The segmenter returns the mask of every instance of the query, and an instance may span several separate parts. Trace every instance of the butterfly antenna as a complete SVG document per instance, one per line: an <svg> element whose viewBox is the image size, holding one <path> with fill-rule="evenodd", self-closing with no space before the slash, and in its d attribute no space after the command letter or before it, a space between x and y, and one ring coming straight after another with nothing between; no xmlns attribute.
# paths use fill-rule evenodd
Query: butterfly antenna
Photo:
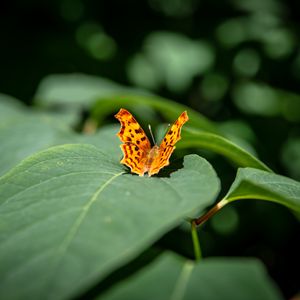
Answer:
<svg viewBox="0 0 300 300"><path fill-rule="evenodd" d="M153 134L152 129L150 124L148 124L148 126L152 139L152 140L154 144L155 146L156 144L156 142Z"/></svg>

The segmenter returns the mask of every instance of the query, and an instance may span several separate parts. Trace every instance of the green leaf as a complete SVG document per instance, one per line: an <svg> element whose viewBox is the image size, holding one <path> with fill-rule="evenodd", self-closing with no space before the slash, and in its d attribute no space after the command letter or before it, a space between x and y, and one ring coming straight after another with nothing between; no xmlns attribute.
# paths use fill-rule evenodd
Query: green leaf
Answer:
<svg viewBox="0 0 300 300"><path fill-rule="evenodd" d="M188 110L189 118L189 126L193 126L211 132L218 132L217 128L213 123L196 111L192 109L185 105L160 97L156 96L135 95L125 94L120 95L122 96L106 97L100 98L92 110L92 114L94 119L101 123L101 122L106 116L110 114L115 113L122 107L126 108L131 107L136 108L137 106L146 107L151 107L159 111L162 116L167 120L175 120L183 111Z"/></svg>
<svg viewBox="0 0 300 300"><path fill-rule="evenodd" d="M233 162L238 166L243 167L251 167L267 171L272 172L272 170L262 162L254 156L239 146L230 141L222 136L207 132L202 131L183 129L183 137L179 144L178 143L178 148L185 148L198 147L204 149L210 150L214 152L222 155Z"/></svg>
<svg viewBox="0 0 300 300"><path fill-rule="evenodd" d="M69 109L76 109L84 107L88 107L101 97L113 96L131 92L145 94L147 92L136 89L125 87L107 79L78 73L74 73L72 74L53 74L46 77L42 80L38 88L35 97L35 102L39 105L48 107L60 105L64 106L68 106Z"/></svg>
<svg viewBox="0 0 300 300"><path fill-rule="evenodd" d="M135 88L126 87L104 78L77 73L70 74L53 74L44 78L39 85L36 93L34 97L36 106L48 109L50 108L54 109L64 117L70 119L72 125L77 124L81 121L80 119L83 109L88 109L101 97L108 97L134 93L135 94L149 94L145 91Z"/></svg>
<svg viewBox="0 0 300 300"><path fill-rule="evenodd" d="M232 161L237 165L243 167L253 167L272 172L271 169L253 155L227 139L215 133L219 131L215 125L197 112L181 104L179 104L169 100L157 97L133 96L126 96L124 97L106 98L99 100L93 111L94 117L96 120L101 122L107 115L116 111L116 107L128 106L135 107L138 105L144 105L156 109L168 120L174 120L179 116L182 111L187 110L190 118L183 130L183 137L178 146L178 148L185 148L198 147L212 151L222 155ZM195 127L191 129L186 129L190 126ZM200 129L205 131L196 130L195 128Z"/></svg>
<svg viewBox="0 0 300 300"><path fill-rule="evenodd" d="M88 145L62 145L36 154L25 160L5 175L0 178L0 262L0 299L65 299L82 292L105 276L137 255L170 229L180 223L183 218L212 204L219 190L219 181L212 167L203 159L196 155L185 156L184 167L174 172L168 177L141 177L129 174L119 162L95 147Z"/></svg>
<svg viewBox="0 0 300 300"><path fill-rule="evenodd" d="M16 99L10 96L3 94L0 93L0 127L2 126L12 119L15 119L23 115L26 111L25 106L23 106L21 102L20 102Z"/></svg>
<svg viewBox="0 0 300 300"><path fill-rule="evenodd" d="M300 183L292 179L279 175L251 168L242 168L238 170L236 178L224 199L229 202L242 199L258 199L270 201L282 204L296 211L300 211Z"/></svg>
<svg viewBox="0 0 300 300"><path fill-rule="evenodd" d="M221 300L251 300L255 299L260 300L276 300L283 299L277 288L268 276L263 266L258 260L252 259L234 259L212 258L203 260L196 264L170 253L162 255L149 266L143 269L131 277L115 286L103 296L98 297L99 300L125 300L140 299L147 300L158 299L183 300L188 299Z"/></svg>
<svg viewBox="0 0 300 300"><path fill-rule="evenodd" d="M69 142L75 142L75 134L56 123L50 118L39 116L29 116L26 114L22 115L20 114L17 118L13 117L0 127L0 140L3 142L0 148L0 176L28 156L36 152L47 148L56 145Z"/></svg>
<svg viewBox="0 0 300 300"><path fill-rule="evenodd" d="M197 129L205 130L207 132L200 132L196 130L189 132L188 137L182 140L179 146L184 148L197 147L213 151L226 157L240 167L252 167L264 170L271 171L266 165L250 153L218 134L218 129L216 125L194 110L186 106L167 99L155 96L146 96L141 94L131 95L133 90L124 88L106 80L99 78L87 76L80 74L71 74L67 75L52 75L44 79L38 90L36 98L40 99L41 103L48 105L60 104L76 106L76 104L88 106L96 102L92 110L92 118L101 124L108 115L116 113L120 107L126 107L132 108L143 107L150 107L159 111L162 116L167 120L175 120L182 111L188 110L190 119L187 126L191 126Z"/></svg>
<svg viewBox="0 0 300 300"><path fill-rule="evenodd" d="M42 150L44 150L52 146L68 143L88 143L101 148L104 152L108 153L116 159L121 159L120 142L116 135L119 126L106 126L93 135L80 135L75 133L56 120L56 118L51 115L39 114L20 114L17 116L12 114L9 122L7 118L5 125L0 126L0 140L3 142L0 148L0 176L13 167L23 159L36 152Z"/></svg>
<svg viewBox="0 0 300 300"><path fill-rule="evenodd" d="M112 159L116 160L117 161L121 160L121 159L123 155L120 147L121 143L119 138L117 137L117 133L120 129L119 125L108 125L103 127L94 134L92 135L81 135L77 137L76 141L79 143L90 144L95 146L99 148L103 152L112 157Z"/></svg>
<svg viewBox="0 0 300 300"><path fill-rule="evenodd" d="M116 113L121 106L128 105L134 106L138 104L159 109L164 116L174 118L179 116L177 115L188 108L188 107L167 99L151 95L147 91L125 87L103 78L81 74L54 74L43 79L39 86L35 96L35 100L38 105L49 107L54 107L59 105L66 106L70 109L77 111L78 109L83 107L87 108L95 103L94 114L95 119L100 122L103 118L112 113ZM192 121L194 123L202 128L213 132L217 131L213 123L197 112L189 109Z"/></svg>

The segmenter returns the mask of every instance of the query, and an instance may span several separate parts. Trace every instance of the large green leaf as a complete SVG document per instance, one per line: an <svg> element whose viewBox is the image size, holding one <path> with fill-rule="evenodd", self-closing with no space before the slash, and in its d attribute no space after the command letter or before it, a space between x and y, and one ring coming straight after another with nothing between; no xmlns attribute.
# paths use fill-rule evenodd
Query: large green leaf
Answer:
<svg viewBox="0 0 300 300"><path fill-rule="evenodd" d="M206 259L197 264L169 253L162 255L157 259L150 266L146 267L128 279L120 283L98 299L113 300L137 300L141 299L146 300L159 299L168 300L188 300L192 299L215 300L274 300L283 299L275 285L268 277L266 272L260 262L254 259L230 259L216 258Z"/></svg>
<svg viewBox="0 0 300 300"><path fill-rule="evenodd" d="M229 191L224 199L229 202L242 199L260 199L279 203L295 210L300 211L300 183L292 179L279 175L251 168L242 168L238 170L237 175Z"/></svg>
<svg viewBox="0 0 300 300"><path fill-rule="evenodd" d="M119 131L120 127L115 125L108 125L103 127L94 134L90 135L78 135L76 141L80 143L91 144L99 148L103 152L110 156L117 161L121 159L123 155L120 146L120 140L117 136L117 132Z"/></svg>
<svg viewBox="0 0 300 300"><path fill-rule="evenodd" d="M0 221L0 299L64 299L81 292L142 251L172 227L177 225L184 217L213 203L219 189L219 181L212 167L203 159L196 155L187 156L184 160L184 167L174 172L168 177L141 177L129 174L119 162L92 145L63 145L35 154L22 162L0 179Z"/></svg>

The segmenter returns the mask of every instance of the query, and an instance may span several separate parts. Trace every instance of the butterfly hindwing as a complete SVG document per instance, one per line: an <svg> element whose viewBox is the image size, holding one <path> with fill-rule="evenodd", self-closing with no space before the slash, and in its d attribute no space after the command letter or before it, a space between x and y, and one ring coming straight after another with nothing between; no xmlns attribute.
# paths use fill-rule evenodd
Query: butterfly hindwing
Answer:
<svg viewBox="0 0 300 300"><path fill-rule="evenodd" d="M145 165L147 160L147 156L151 148L151 144L144 131L139 124L132 115L132 114L125 109L122 108L115 116L120 122L121 126L119 133L117 134L123 143L121 146L124 156L120 163L127 165L131 170L131 172L138 174L141 176L144 174Z"/></svg>
<svg viewBox="0 0 300 300"><path fill-rule="evenodd" d="M123 164L127 165L131 170L131 172L141 175L145 174L144 173L144 168L147 158L144 151L137 146L131 143L126 143L121 145L121 148L123 152L124 156L123 158L120 162Z"/></svg>

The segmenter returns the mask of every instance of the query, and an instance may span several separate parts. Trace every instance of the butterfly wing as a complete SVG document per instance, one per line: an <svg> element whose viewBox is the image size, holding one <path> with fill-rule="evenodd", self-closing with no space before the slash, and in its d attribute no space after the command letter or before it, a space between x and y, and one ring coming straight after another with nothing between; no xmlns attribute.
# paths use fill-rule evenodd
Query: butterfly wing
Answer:
<svg viewBox="0 0 300 300"><path fill-rule="evenodd" d="M180 136L182 126L189 120L188 116L186 111L184 111L178 118L170 128L166 134L159 147L159 152L157 156L154 160L150 168L149 173L148 171L149 176L156 174L160 171L160 169L168 165L169 165L169 159L171 155L175 149L175 145L181 138L181 134Z"/></svg>
<svg viewBox="0 0 300 300"><path fill-rule="evenodd" d="M121 127L119 133L117 134L123 143L121 146L124 156L120 163L127 165L131 170L131 172L138 174L141 176L143 176L148 154L151 148L151 144L144 131L139 124L132 115L132 114L125 109L121 108L119 112L114 116L121 122Z"/></svg>

